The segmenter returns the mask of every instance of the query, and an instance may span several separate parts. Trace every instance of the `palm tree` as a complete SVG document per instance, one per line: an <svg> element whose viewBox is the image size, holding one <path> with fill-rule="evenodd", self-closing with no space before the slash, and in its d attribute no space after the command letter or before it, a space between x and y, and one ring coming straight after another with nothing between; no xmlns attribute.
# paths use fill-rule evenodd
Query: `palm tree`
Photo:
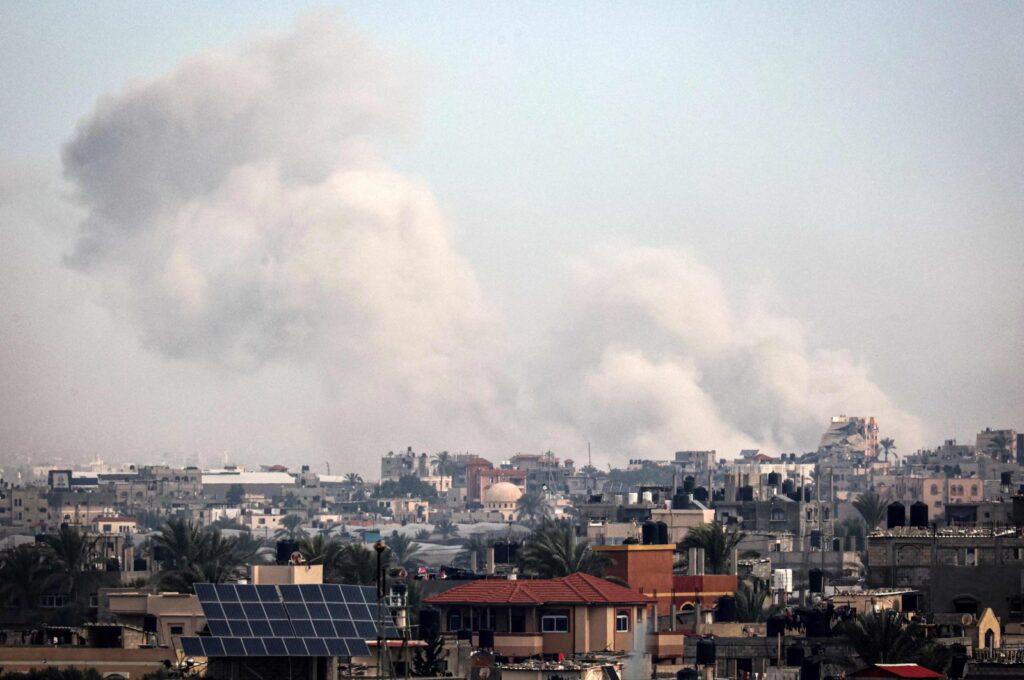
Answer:
<svg viewBox="0 0 1024 680"><path fill-rule="evenodd" d="M738 621L743 622L758 622L765 621L780 608L776 604L766 609L765 604L770 595L769 585L767 580L754 577L744 579L740 582L736 592L736 605Z"/></svg>
<svg viewBox="0 0 1024 680"><path fill-rule="evenodd" d="M442 540L448 540L450 537L459 532L459 527L447 518L442 518L434 523L434 532L438 533L441 536Z"/></svg>
<svg viewBox="0 0 1024 680"><path fill-rule="evenodd" d="M386 542L391 558L397 564L403 567L408 568L415 566L419 563L416 553L420 551L420 545L416 543L404 535L400 534L395 530Z"/></svg>
<svg viewBox="0 0 1024 680"><path fill-rule="evenodd" d="M339 552L337 577L339 582L348 584L363 585L371 585L376 583L376 557L371 551L360 544L354 543L343 544Z"/></svg>
<svg viewBox="0 0 1024 680"><path fill-rule="evenodd" d="M282 518L280 523L280 527L275 533L275 538L279 540L284 540L297 541L306 536L306 531L300 527L304 520L300 515L290 514Z"/></svg>
<svg viewBox="0 0 1024 680"><path fill-rule="evenodd" d="M32 609L36 607L39 596L45 593L50 582L51 570L44 552L37 543L17 545L5 551L0 557L0 603L16 603L23 609Z"/></svg>
<svg viewBox="0 0 1024 680"><path fill-rule="evenodd" d="M726 525L717 521L700 525L689 530L684 539L677 544L677 549L684 553L691 548L699 548L704 550L705 571L709 574L726 574L730 572L733 553L746 534L738 529L738 525Z"/></svg>
<svg viewBox="0 0 1024 680"><path fill-rule="evenodd" d="M345 475L345 482L353 487L358 486L363 484L363 479L359 473L354 472L350 472Z"/></svg>
<svg viewBox="0 0 1024 680"><path fill-rule="evenodd" d="M159 561L163 570L156 577L158 585L162 588L179 592L191 592L195 583L221 583L242 577L248 565L264 561L263 542L247 533L228 538L215 528L202 528L182 519L173 519L168 521L158 534L152 538L152 548L155 556L159 554Z"/></svg>
<svg viewBox="0 0 1024 680"><path fill-rule="evenodd" d="M72 602L76 602L83 586L95 579L99 573L96 567L96 548L99 538L79 533L77 529L63 524L56 534L47 534L43 539L45 558L58 578L61 587Z"/></svg>
<svg viewBox="0 0 1024 680"><path fill-rule="evenodd" d="M472 555L476 554L476 569L483 569L487 561L487 554L494 540L488 534L474 534L463 540L462 545L465 552L460 552L457 562L470 569L473 565Z"/></svg>
<svg viewBox="0 0 1024 680"><path fill-rule="evenodd" d="M1010 462L1010 448L1014 440L1004 431L997 431L990 437L986 450L992 457L1005 462Z"/></svg>
<svg viewBox="0 0 1024 680"><path fill-rule="evenodd" d="M523 520L528 519L529 524L536 524L538 521L543 522L550 519L552 513L551 507L542 494L534 492L525 494L518 499L517 504L518 519Z"/></svg>
<svg viewBox="0 0 1024 680"><path fill-rule="evenodd" d="M891 438L883 438L880 442L881 448L884 454L884 459L887 464L890 452L895 451L896 447L894 440Z"/></svg>
<svg viewBox="0 0 1024 680"><path fill-rule="evenodd" d="M941 673L946 670L952 655L949 649L926 638L922 626L915 622L906 622L901 613L891 610L859 615L855 618L840 625L837 631L846 638L863 663L869 665L884 663L916 663Z"/></svg>
<svg viewBox="0 0 1024 680"><path fill-rule="evenodd" d="M864 519L866 525L869 531L875 529L885 518L887 510L887 504L878 494L873 491L869 491L860 495L857 499L853 501L853 506Z"/></svg>
<svg viewBox="0 0 1024 680"><path fill-rule="evenodd" d="M553 578L566 576L580 572L602 577L610 561L604 554L595 552L590 549L586 539L578 541L571 526L545 522L540 529L528 538L523 548L521 563L524 570L543 578Z"/></svg>
<svg viewBox="0 0 1024 680"><path fill-rule="evenodd" d="M435 460L438 474L441 478L441 488L444 489L444 477L450 472L451 464L451 454L447 451L442 451L437 453L433 456Z"/></svg>
<svg viewBox="0 0 1024 680"><path fill-rule="evenodd" d="M430 530L426 529L422 529L416 532L415 537L417 541L425 541L429 540L432 534Z"/></svg>
<svg viewBox="0 0 1024 680"><path fill-rule="evenodd" d="M299 545L299 552L307 564L319 564L323 566L323 578L325 582L335 582L340 570L341 544L336 540L326 537L322 533L315 536L302 538Z"/></svg>

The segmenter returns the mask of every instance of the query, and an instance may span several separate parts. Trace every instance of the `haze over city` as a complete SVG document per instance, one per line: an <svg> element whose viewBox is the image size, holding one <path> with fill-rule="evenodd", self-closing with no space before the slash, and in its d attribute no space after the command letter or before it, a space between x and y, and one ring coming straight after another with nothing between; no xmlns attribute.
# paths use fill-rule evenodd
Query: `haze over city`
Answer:
<svg viewBox="0 0 1024 680"><path fill-rule="evenodd" d="M0 449L0 464L35 458L298 464L323 461L370 476L387 449L470 451L491 457L548 450L583 461L589 441L596 465L690 449L793 451L814 451L832 415L874 416L903 452L1019 422L1024 405L1024 48L1021 4L676 5L356 3L338 6L8 3L0 6Z"/></svg>

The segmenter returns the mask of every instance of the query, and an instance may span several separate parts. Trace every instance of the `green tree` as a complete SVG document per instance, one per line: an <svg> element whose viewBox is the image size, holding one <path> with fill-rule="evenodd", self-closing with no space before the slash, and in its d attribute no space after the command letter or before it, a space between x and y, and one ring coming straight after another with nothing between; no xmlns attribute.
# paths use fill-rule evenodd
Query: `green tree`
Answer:
<svg viewBox="0 0 1024 680"><path fill-rule="evenodd" d="M431 531L427 529L422 529L416 532L415 537L417 541L428 541L432 535Z"/></svg>
<svg viewBox="0 0 1024 680"><path fill-rule="evenodd" d="M884 455L885 462L888 462L890 453L891 451L895 451L896 447L894 440L891 438L884 438L880 441L880 445Z"/></svg>
<svg viewBox="0 0 1024 680"><path fill-rule="evenodd" d="M481 534L477 533L470 536L463 540L462 545L464 552L460 552L456 563L467 568L473 567L472 555L476 554L476 569L483 570L487 562L487 554L493 542L493 538L486 534Z"/></svg>
<svg viewBox="0 0 1024 680"><path fill-rule="evenodd" d="M869 531L873 530L885 519L887 510L887 504L878 494L873 491L869 491L860 495L857 499L853 501L853 506L863 518Z"/></svg>
<svg viewBox="0 0 1024 680"><path fill-rule="evenodd" d="M883 663L915 663L944 674L953 654L949 649L925 637L924 629L919 623L905 621L901 613L891 610L885 610L874 613L862 614L838 627L837 632L846 638L862 662L867 665Z"/></svg>
<svg viewBox="0 0 1024 680"><path fill-rule="evenodd" d="M409 497L425 499L437 497L437 492L435 488L414 475L402 475L398 481L387 480L378 485L373 494L374 498L402 498Z"/></svg>
<svg viewBox="0 0 1024 680"><path fill-rule="evenodd" d="M737 617L740 622L761 622L766 620L781 608L776 606L765 607L770 597L770 590L768 582L764 579L752 577L741 580L736 592L736 601Z"/></svg>
<svg viewBox="0 0 1024 680"><path fill-rule="evenodd" d="M444 646L444 641L439 632L425 641L425 646L417 649L414 656L413 665L413 674L417 677L440 677L444 672L446 667L444 662L447 656Z"/></svg>
<svg viewBox="0 0 1024 680"><path fill-rule="evenodd" d="M417 554L420 550L420 545L415 542L404 535L399 534L396 529L386 541L390 558L394 563L408 569L416 566L420 563Z"/></svg>
<svg viewBox="0 0 1024 680"><path fill-rule="evenodd" d="M51 582L52 571L46 555L38 544L30 543L16 546L5 551L0 556L0 603L13 603L24 609L32 609L36 607L40 595L44 594Z"/></svg>
<svg viewBox="0 0 1024 680"><path fill-rule="evenodd" d="M459 532L459 527L447 518L438 519L434 524L434 531L441 536L442 540L447 540Z"/></svg>
<svg viewBox="0 0 1024 680"><path fill-rule="evenodd" d="M99 577L99 571L96 567L97 558L96 547L99 539L81 533L75 528L63 524L57 533L44 536L43 541L45 557L61 589L74 604L83 590L97 582Z"/></svg>
<svg viewBox="0 0 1024 680"><path fill-rule="evenodd" d="M308 534L301 526L305 520L300 515L290 514L282 518L280 523L280 527L275 533L275 538L279 540L286 540L297 541Z"/></svg>
<svg viewBox="0 0 1024 680"><path fill-rule="evenodd" d="M1005 431L998 431L990 437L987 445L986 450L992 457L1004 462L1012 462L1011 457L1010 450L1013 440Z"/></svg>
<svg viewBox="0 0 1024 680"><path fill-rule="evenodd" d="M703 549L705 570L707 574L726 574L731 572L733 555L740 542L745 538L746 534L739 529L737 525L726 525L716 521L711 523L702 524L689 530L684 539L677 544L677 549L685 554L691 548L698 548Z"/></svg>
<svg viewBox="0 0 1024 680"><path fill-rule="evenodd" d="M237 506L241 504L245 497L245 488L240 484L236 483L231 485L226 493L225 499L227 504Z"/></svg>
<svg viewBox="0 0 1024 680"><path fill-rule="evenodd" d="M345 475L345 483L346 483L353 487L363 485L363 480L362 476L358 473L354 472L350 472Z"/></svg>
<svg viewBox="0 0 1024 680"><path fill-rule="evenodd" d="M343 566L341 562L342 546L338 541L320 534L311 537L307 536L301 539L299 545L299 551L304 560L309 564L318 564L323 566L323 578L325 582L332 583L338 581Z"/></svg>
<svg viewBox="0 0 1024 680"><path fill-rule="evenodd" d="M578 541L572 527L568 525L560 525L553 522L546 522L525 541L521 557L521 564L524 571L545 578L561 577L580 572L602 577L610 561L605 555L592 551L585 539Z"/></svg>
<svg viewBox="0 0 1024 680"><path fill-rule="evenodd" d="M357 585L372 585L376 583L376 554L359 543L348 543L341 547L339 555L339 567L337 576L338 582Z"/></svg>
<svg viewBox="0 0 1024 680"><path fill-rule="evenodd" d="M517 502L517 510L519 519L533 525L539 522L543 522L550 519L552 512L551 507L544 496L539 493L533 492L522 495Z"/></svg>
<svg viewBox="0 0 1024 680"><path fill-rule="evenodd" d="M162 569L156 576L157 583L163 589L181 592L191 592L195 583L220 583L236 579L244 576L247 566L265 561L262 542L247 532L227 539L219 530L212 528L202 528L182 519L171 519L152 539L152 549Z"/></svg>

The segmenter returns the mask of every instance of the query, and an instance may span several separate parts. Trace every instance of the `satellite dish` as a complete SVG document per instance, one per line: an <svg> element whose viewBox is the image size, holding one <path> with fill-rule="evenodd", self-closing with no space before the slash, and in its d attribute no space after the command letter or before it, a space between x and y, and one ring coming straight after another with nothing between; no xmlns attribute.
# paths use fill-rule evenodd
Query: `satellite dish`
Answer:
<svg viewBox="0 0 1024 680"><path fill-rule="evenodd" d="M967 613L962 616L961 621L962 625L967 626L974 624L974 615Z"/></svg>

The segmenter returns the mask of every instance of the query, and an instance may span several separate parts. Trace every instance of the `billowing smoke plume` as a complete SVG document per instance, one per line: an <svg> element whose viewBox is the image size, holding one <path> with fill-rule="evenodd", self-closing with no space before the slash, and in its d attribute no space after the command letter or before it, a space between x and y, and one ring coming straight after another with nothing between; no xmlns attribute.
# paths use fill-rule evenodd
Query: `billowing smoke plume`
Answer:
<svg viewBox="0 0 1024 680"><path fill-rule="evenodd" d="M122 93L102 100L65 149L65 169L89 211L69 264L103 280L111 304L125 307L147 345L169 356L205 362L219 369L257 370L267 361L310 363L323 374L334 406L325 418L352 437L352 428L366 429L379 447L391 436L427 437L429 428L449 426L451 437L466 436L470 445L482 443L471 430L490 428L496 380L481 358L492 356L493 319L483 303L473 272L451 246L449 229L425 185L386 168L368 138L401 122L408 86L396 65L329 17L316 16L285 37L259 40L235 51L197 57L164 77L132 84Z"/></svg>
<svg viewBox="0 0 1024 680"><path fill-rule="evenodd" d="M540 411L557 414L554 432L584 432L612 450L662 456L680 448L715 448L732 456L741 448L802 451L815 448L830 414L878 415L889 433L898 432L912 441L920 441L921 430L917 420L899 410L848 353L812 347L801 322L772 312L757 296L740 305L729 298L717 274L684 252L669 248L605 247L596 249L571 264L568 303L545 355L554 358L537 374L545 376L534 392L545 396Z"/></svg>
<svg viewBox="0 0 1024 680"><path fill-rule="evenodd" d="M371 140L402 125L409 86L399 66L334 20L317 15L284 37L265 38L228 52L200 55L166 76L130 84L122 93L102 99L65 148L65 171L88 213L67 263L102 282L108 305L126 313L147 346L167 356L201 363L226 374L258 371L271 362L322 375L322 431L334 450L371 452L406 442L427 448L475 449L493 456L554 445L571 456L589 439L604 453L662 457L682 447L709 447L731 454L745 446L812 448L831 413L878 414L886 425L913 427L848 355L811 348L799 323L785 317L741 309L728 299L716 274L679 251L642 249L596 250L570 268L570 291L544 346L519 353L542 357L512 373L510 340L479 289L473 271L453 247L448 227L425 184L386 167Z"/></svg>

